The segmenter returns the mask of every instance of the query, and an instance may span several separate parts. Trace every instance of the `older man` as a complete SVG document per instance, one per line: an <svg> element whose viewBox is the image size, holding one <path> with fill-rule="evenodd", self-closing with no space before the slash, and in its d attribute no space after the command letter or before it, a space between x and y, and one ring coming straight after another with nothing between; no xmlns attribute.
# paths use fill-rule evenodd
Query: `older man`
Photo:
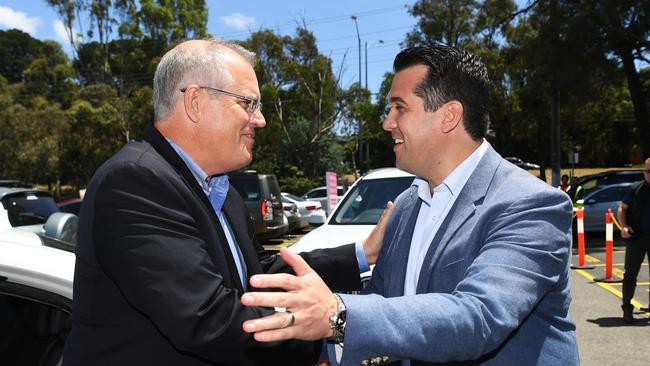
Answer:
<svg viewBox="0 0 650 366"><path fill-rule="evenodd" d="M388 97L391 108L382 126L393 136L397 167L417 176L412 186L398 197L387 226L384 246L365 295L333 295L304 262L287 251L282 253L300 276L296 277L286 274L253 276L250 283L258 287L285 287L290 293L247 293L242 298L243 303L253 306L282 306L294 312L295 324L279 330L281 318L275 316L244 322L244 328L262 342L289 338L310 339L329 337L332 342L343 342L342 364L347 365L374 365L396 361L406 365L460 364L475 365L579 365L574 325L569 316L570 290L569 282L571 203L566 195L504 160L484 138L487 132L489 83L485 65L472 53L452 47L406 48L394 61L395 74Z"/></svg>
<svg viewBox="0 0 650 366"><path fill-rule="evenodd" d="M260 344L240 328L243 321L274 313L271 309L244 307L239 302L250 275L290 270L279 256L268 254L254 239L254 231L244 202L229 185L226 173L251 163L256 129L264 127L266 122L261 112L260 93L253 67L253 54L239 46L220 40L196 40L182 43L164 55L157 68L154 79L155 122L145 130L143 140L130 142L99 168L91 181L82 207L74 285L73 325L65 348L64 365L301 365L314 364L322 348L320 342L291 341ZM372 264L379 252L380 240L366 240L366 254L359 244L324 252L316 252L303 256L336 288L360 287L359 269L366 259ZM286 325L293 323L293 313L281 314Z"/></svg>

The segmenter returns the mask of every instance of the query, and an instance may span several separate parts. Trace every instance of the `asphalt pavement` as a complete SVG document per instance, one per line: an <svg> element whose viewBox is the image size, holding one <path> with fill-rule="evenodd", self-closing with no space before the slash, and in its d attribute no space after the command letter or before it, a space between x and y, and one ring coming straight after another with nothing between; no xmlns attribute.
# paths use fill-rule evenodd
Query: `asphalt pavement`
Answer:
<svg viewBox="0 0 650 366"><path fill-rule="evenodd" d="M607 267L605 251L605 234L595 234L587 237L586 264L595 267L591 269L573 269L571 276L572 294L571 315L576 323L581 362L583 366L609 365L644 366L650 364L650 323L649 314L640 311L640 307L648 306L650 281L647 257L639 273L637 287L633 301L635 322L630 325L622 322L621 298L622 282L595 282L594 279L604 279ZM611 281L621 281L624 273L624 259L625 243L616 237L613 253ZM572 263L578 265L578 256L574 254Z"/></svg>

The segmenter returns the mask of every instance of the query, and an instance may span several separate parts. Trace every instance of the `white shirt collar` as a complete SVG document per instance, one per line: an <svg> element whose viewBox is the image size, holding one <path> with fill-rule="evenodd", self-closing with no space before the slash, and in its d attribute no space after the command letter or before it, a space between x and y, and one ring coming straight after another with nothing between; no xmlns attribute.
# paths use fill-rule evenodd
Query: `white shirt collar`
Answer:
<svg viewBox="0 0 650 366"><path fill-rule="evenodd" d="M484 138L480 146L446 177L443 182L434 188L434 192L446 189L456 198L464 186L467 182L490 145ZM431 200L431 196L428 182L424 179L417 176L412 184L418 186L418 195L423 201L428 202Z"/></svg>

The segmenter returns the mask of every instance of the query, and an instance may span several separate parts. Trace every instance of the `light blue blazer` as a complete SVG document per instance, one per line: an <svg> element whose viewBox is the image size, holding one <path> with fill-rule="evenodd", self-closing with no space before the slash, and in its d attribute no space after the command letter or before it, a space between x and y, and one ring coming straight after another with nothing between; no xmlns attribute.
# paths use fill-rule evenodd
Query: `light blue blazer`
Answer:
<svg viewBox="0 0 650 366"><path fill-rule="evenodd" d="M414 186L402 193L395 201L395 208L388 223L383 248L369 285L365 290L368 295L341 295L347 308L347 321L342 360L342 365L358 365L364 360L387 355L390 361L410 359L413 365L449 364L476 365L579 365L579 358L574 325L569 315L570 295L569 272L571 252L571 203L567 195L506 161L490 146L452 207L426 254L419 278L416 295L403 296L405 273L412 234L421 203Z"/></svg>

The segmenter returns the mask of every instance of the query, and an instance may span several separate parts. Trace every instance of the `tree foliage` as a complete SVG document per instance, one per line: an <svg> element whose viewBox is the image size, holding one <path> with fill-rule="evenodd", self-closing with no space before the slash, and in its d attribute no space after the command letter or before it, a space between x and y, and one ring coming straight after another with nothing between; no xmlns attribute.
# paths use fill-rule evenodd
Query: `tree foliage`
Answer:
<svg viewBox="0 0 650 366"><path fill-rule="evenodd" d="M419 0L407 9L417 24L404 40L405 47L449 44L465 48L479 55L487 66L492 85L491 93L489 141L504 155L513 155L545 166L551 164L550 117L554 106L559 108L562 160L579 145L582 165L618 165L639 161L650 154L650 122L648 118L650 75L648 52L650 25L646 0L530 0L518 7L514 0ZM160 57L180 39L208 37L206 0L45 0L60 15L74 49L72 61L55 41L40 41L19 30L0 31L0 175L38 183L85 186L95 169L128 140L139 136L146 124L152 122L152 77ZM284 189L298 194L322 182L324 172L330 170L349 175L394 164L393 139L382 127L392 75L388 72L376 97L356 83L344 88L340 85L341 68L319 50L314 35L303 24L291 35L280 35L268 29L257 30L241 43L260 57L255 67L261 91L267 127L257 132L252 170L275 173ZM359 120L363 143L363 160L359 161Z"/></svg>

